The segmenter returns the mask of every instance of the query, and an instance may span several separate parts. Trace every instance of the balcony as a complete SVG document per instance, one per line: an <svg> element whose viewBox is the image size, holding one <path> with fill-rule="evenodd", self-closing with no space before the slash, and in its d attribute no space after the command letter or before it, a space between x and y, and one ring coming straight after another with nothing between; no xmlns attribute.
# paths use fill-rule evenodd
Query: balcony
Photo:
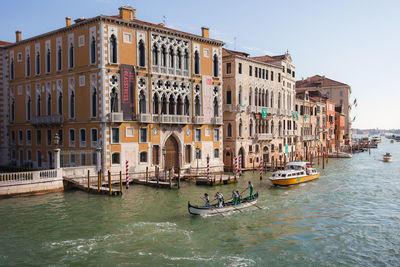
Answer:
<svg viewBox="0 0 400 267"><path fill-rule="evenodd" d="M193 119L193 123L196 124L204 124L204 116L194 116Z"/></svg>
<svg viewBox="0 0 400 267"><path fill-rule="evenodd" d="M253 105L249 105L247 108L247 111L250 113L256 113L258 112L258 107ZM260 112L261 112L261 108L259 111Z"/></svg>
<svg viewBox="0 0 400 267"><path fill-rule="evenodd" d="M225 111L228 112L233 112L233 109L232 104L225 104L224 103L223 108L224 113Z"/></svg>
<svg viewBox="0 0 400 267"><path fill-rule="evenodd" d="M211 120L212 124L218 125L222 125L223 123L223 118L221 117L213 117Z"/></svg>
<svg viewBox="0 0 400 267"><path fill-rule="evenodd" d="M35 126L44 125L42 126L49 125L59 125L63 124L63 119L62 115L51 115L47 116L38 116L32 117L32 124Z"/></svg>
<svg viewBox="0 0 400 267"><path fill-rule="evenodd" d="M315 139L315 136L311 135L304 135L303 137L302 135L302 140L305 141L311 141Z"/></svg>
<svg viewBox="0 0 400 267"><path fill-rule="evenodd" d="M256 134L257 139L261 141L272 140L273 137L272 134L263 133L260 133Z"/></svg>
<svg viewBox="0 0 400 267"><path fill-rule="evenodd" d="M163 115L159 115L159 123L172 124L186 124L190 123L190 118L189 116L181 115L173 115L161 114Z"/></svg>
<svg viewBox="0 0 400 267"><path fill-rule="evenodd" d="M145 123L150 123L151 121L151 114L139 114L138 118L138 122Z"/></svg>
<svg viewBox="0 0 400 267"><path fill-rule="evenodd" d="M294 130L288 130L288 131L287 135L292 136L294 135Z"/></svg>
<svg viewBox="0 0 400 267"><path fill-rule="evenodd" d="M115 123L122 123L123 121L123 113L119 112L118 113L116 112L112 112L114 113L110 113L110 122Z"/></svg>
<svg viewBox="0 0 400 267"><path fill-rule="evenodd" d="M247 107L243 104L238 104L236 108L237 112L245 112L246 108Z"/></svg>

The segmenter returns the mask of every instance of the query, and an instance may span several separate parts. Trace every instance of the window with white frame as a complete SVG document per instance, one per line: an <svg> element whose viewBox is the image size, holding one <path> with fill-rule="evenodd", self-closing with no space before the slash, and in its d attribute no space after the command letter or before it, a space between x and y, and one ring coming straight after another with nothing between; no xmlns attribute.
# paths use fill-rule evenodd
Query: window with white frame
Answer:
<svg viewBox="0 0 400 267"><path fill-rule="evenodd" d="M119 143L120 141L120 129L118 128L112 128L112 143Z"/></svg>
<svg viewBox="0 0 400 267"><path fill-rule="evenodd" d="M197 128L199 129L195 129L195 140L196 142L200 142L201 140L201 128Z"/></svg>
<svg viewBox="0 0 400 267"><path fill-rule="evenodd" d="M214 140L215 142L220 141L220 133L219 129L214 129Z"/></svg>
<svg viewBox="0 0 400 267"><path fill-rule="evenodd" d="M220 155L219 151L218 147L217 149L216 147L214 150L214 158L219 158L219 153Z"/></svg>
<svg viewBox="0 0 400 267"><path fill-rule="evenodd" d="M97 147L98 137L98 130L96 128L92 128L94 129L91 129L91 146L93 147Z"/></svg>
<svg viewBox="0 0 400 267"><path fill-rule="evenodd" d="M147 128L140 128L140 142L143 143L147 142Z"/></svg>
<svg viewBox="0 0 400 267"><path fill-rule="evenodd" d="M32 141L32 133L30 129L29 128L26 132L26 139L27 145L31 145Z"/></svg>
<svg viewBox="0 0 400 267"><path fill-rule="evenodd" d="M86 129L82 129L84 128L80 129L80 147L86 147Z"/></svg>
<svg viewBox="0 0 400 267"><path fill-rule="evenodd" d="M126 137L133 137L135 136L134 127L126 127L125 132Z"/></svg>
<svg viewBox="0 0 400 267"><path fill-rule="evenodd" d="M69 145L71 146L75 146L75 139L76 141L75 134L75 129L69 129Z"/></svg>

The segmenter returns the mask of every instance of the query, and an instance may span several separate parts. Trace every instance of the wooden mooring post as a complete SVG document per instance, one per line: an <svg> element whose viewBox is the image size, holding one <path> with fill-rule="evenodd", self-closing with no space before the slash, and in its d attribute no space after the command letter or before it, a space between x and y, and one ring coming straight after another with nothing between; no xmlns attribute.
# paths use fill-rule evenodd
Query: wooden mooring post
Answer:
<svg viewBox="0 0 400 267"><path fill-rule="evenodd" d="M112 194L112 189L111 178L111 174L109 170L108 171L108 177L109 191L109 193L110 197Z"/></svg>
<svg viewBox="0 0 400 267"><path fill-rule="evenodd" d="M120 191L122 192L123 185L122 180L122 172L121 170L119 175L120 177Z"/></svg>
<svg viewBox="0 0 400 267"><path fill-rule="evenodd" d="M325 152L322 152L322 158L323 170L325 167Z"/></svg>
<svg viewBox="0 0 400 267"><path fill-rule="evenodd" d="M171 175L171 170L169 170L169 176L168 174L169 180L169 188L171 189L172 188Z"/></svg>
<svg viewBox="0 0 400 267"><path fill-rule="evenodd" d="M89 193L90 189L90 171L89 169L87 173L89 174L87 174L88 182L87 180L88 185L88 189L87 189Z"/></svg>
<svg viewBox="0 0 400 267"><path fill-rule="evenodd" d="M149 171L147 166L146 169L146 183L148 183Z"/></svg>

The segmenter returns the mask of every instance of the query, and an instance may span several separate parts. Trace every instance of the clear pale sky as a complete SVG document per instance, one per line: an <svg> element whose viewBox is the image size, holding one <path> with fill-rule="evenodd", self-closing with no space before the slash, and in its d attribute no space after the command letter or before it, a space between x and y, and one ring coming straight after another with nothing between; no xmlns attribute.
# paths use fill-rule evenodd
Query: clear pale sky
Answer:
<svg viewBox="0 0 400 267"><path fill-rule="evenodd" d="M400 128L400 91L398 79L400 72L400 1L363 1L359 0L345 1L303 1L288 0L282 1L244 0L205 0L197 1L187 0L125 1L113 0L75 0L53 1L49 0L23 1L19 0L7 1L2 0L0 12L0 40L15 41L15 30L21 30L23 39L65 26L65 16L70 16L73 20L80 17L93 17L100 14L109 15L118 14L118 7L127 4L136 8L137 18L154 23L162 23L165 15L166 26L197 34L201 33L200 26L209 26L211 38L223 40L229 49L235 49L234 39L236 36L236 49L247 52L254 56L267 54L271 55L282 54L288 49L296 67L297 80L318 74L347 84L352 87L351 101L357 98L358 106L351 114L356 117L353 128Z"/></svg>

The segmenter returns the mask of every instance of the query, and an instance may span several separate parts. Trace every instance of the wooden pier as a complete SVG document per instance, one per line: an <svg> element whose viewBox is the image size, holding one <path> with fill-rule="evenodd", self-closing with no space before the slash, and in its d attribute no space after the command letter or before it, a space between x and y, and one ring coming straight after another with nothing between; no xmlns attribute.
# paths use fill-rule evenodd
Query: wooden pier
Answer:
<svg viewBox="0 0 400 267"><path fill-rule="evenodd" d="M238 181L236 177L228 175L222 175L222 174L219 176L214 175L213 177L201 176L195 177L196 185L205 185L209 186L220 185L224 185L228 184L237 183Z"/></svg>

